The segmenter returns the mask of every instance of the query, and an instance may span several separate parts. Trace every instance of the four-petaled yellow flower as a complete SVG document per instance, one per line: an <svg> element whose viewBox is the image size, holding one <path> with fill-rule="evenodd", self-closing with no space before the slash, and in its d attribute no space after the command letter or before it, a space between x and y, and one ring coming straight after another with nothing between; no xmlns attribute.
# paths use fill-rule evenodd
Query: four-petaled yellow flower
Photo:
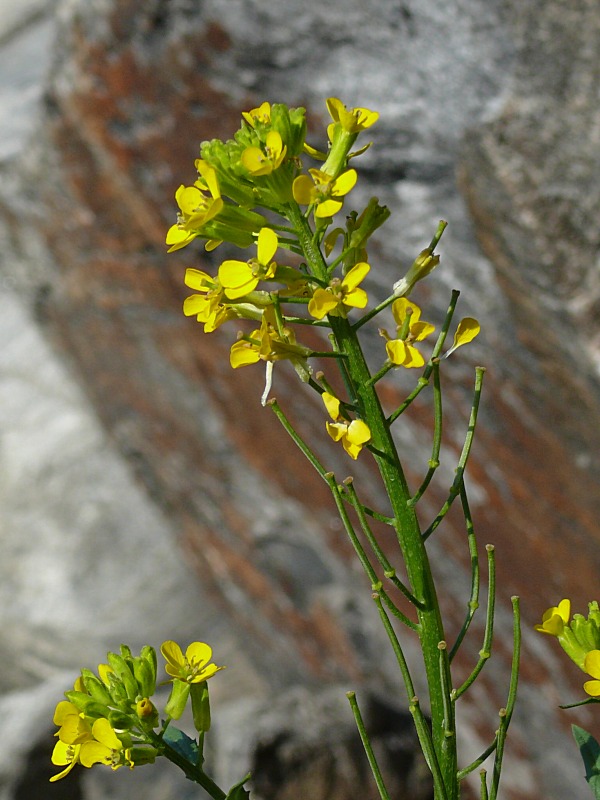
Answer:
<svg viewBox="0 0 600 800"><path fill-rule="evenodd" d="M343 279L333 278L327 288L320 288L316 289L308 305L309 314L319 320L330 314L336 316L345 316L348 309L352 307L363 308L368 304L368 294L358 286L364 280L370 269L369 263L359 262L347 273Z"/></svg>
<svg viewBox="0 0 600 800"><path fill-rule="evenodd" d="M594 680L585 682L583 686L585 692L594 697L600 697L600 650L595 649L587 653L584 660L584 669Z"/></svg>
<svg viewBox="0 0 600 800"><path fill-rule="evenodd" d="M321 396L327 410L334 422L326 422L326 429L331 438L336 442L341 441L346 453L356 460L364 445L370 441L371 435L369 427L363 420L357 419L350 421L342 419L340 415L340 400L328 392L324 392Z"/></svg>
<svg viewBox="0 0 600 800"><path fill-rule="evenodd" d="M199 234L201 227L214 218L222 210L223 205L215 169L199 158L195 163L200 176L194 186L188 187L181 185L176 192L175 198L180 210L178 222L169 228L166 238L166 242L169 247L168 252L172 252L189 244Z"/></svg>
<svg viewBox="0 0 600 800"><path fill-rule="evenodd" d="M242 116L251 127L255 127L256 122L259 122L263 124L268 124L271 120L271 105L267 100L258 107L246 112L242 112Z"/></svg>
<svg viewBox="0 0 600 800"><path fill-rule="evenodd" d="M191 295L184 300L183 311L186 316L195 316L198 322L204 323L204 332L209 333L215 330L226 321L237 317L235 311L222 302L225 296L223 287L218 279L213 278L205 272L188 267L185 274L184 282L189 287L196 290L197 294Z"/></svg>
<svg viewBox="0 0 600 800"><path fill-rule="evenodd" d="M415 304L403 297L396 300L392 305L392 312L397 325L398 338L392 340L385 330L380 330L380 335L386 339L386 349L389 360L392 364L409 368L422 367L425 363L424 357L412 343L422 341L436 329L434 325L420 320L421 309Z"/></svg>
<svg viewBox="0 0 600 800"><path fill-rule="evenodd" d="M264 150L256 146L247 148L242 152L241 159L243 165L252 176L262 176L269 175L281 165L287 153L287 148L283 143L282 137L278 131L272 130L267 134Z"/></svg>
<svg viewBox="0 0 600 800"><path fill-rule="evenodd" d="M360 107L349 109L337 98L332 97L327 99L326 104L334 123L339 123L346 132L351 133L357 133L370 127L379 119L379 113Z"/></svg>
<svg viewBox="0 0 600 800"><path fill-rule="evenodd" d="M226 260L220 266L218 272L218 279L227 298L231 300L237 299L253 291L261 280L270 280L274 278L277 265L272 260L278 246L278 238L274 231L267 227L263 227L259 233L257 243L257 257L245 262L237 260Z"/></svg>
<svg viewBox="0 0 600 800"><path fill-rule="evenodd" d="M201 642L193 642L188 646L184 655L180 647L176 642L169 640L162 644L161 652L166 661L166 671L172 678L192 684L200 683L207 680L224 667L220 667L210 662L212 657L212 649L208 644Z"/></svg>
<svg viewBox="0 0 600 800"><path fill-rule="evenodd" d="M308 175L300 175L293 182L293 196L297 203L304 205L316 204L315 213L316 218L325 218L332 217L342 208L344 196L349 193L356 183L357 179L357 172L353 169L348 169L336 178L321 170L311 168Z"/></svg>
<svg viewBox="0 0 600 800"><path fill-rule="evenodd" d="M105 764L115 770L127 763L133 768L133 763L128 758L124 745L115 732L107 719L102 717L95 720L92 727L92 733L93 739L83 742L79 754L79 758L83 767L90 767L97 763Z"/></svg>
<svg viewBox="0 0 600 800"><path fill-rule="evenodd" d="M564 628L568 623L570 618L570 611L571 605L569 599L564 599L559 602L558 606L547 609L542 616L542 623L534 626L537 631L558 637L562 635Z"/></svg>

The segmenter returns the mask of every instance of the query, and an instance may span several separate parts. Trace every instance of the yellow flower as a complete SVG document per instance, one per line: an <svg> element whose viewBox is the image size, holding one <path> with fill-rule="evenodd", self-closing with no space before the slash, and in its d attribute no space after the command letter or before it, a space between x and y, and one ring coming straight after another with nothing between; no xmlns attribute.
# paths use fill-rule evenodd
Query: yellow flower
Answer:
<svg viewBox="0 0 600 800"><path fill-rule="evenodd" d="M264 312L260 328L252 332L249 337L241 338L232 345L230 353L230 362L233 369L256 363L260 360L271 362L288 359L293 362L306 360L311 351L307 348L296 343L295 334L291 329L285 327L280 335L277 327L275 317L272 307L267 307Z"/></svg>
<svg viewBox="0 0 600 800"><path fill-rule="evenodd" d="M82 743L79 755L81 763L84 767L90 767L97 763L105 764L115 770L122 766L128 761L124 746L106 718L98 718L92 726L92 740L88 740ZM132 768L134 762L129 762Z"/></svg>
<svg viewBox="0 0 600 800"><path fill-rule="evenodd" d="M379 119L379 114L366 108L358 107L348 110L344 104L337 98L331 96L326 102L328 110L334 122L340 124L344 130L350 133L357 133L370 127Z"/></svg>
<svg viewBox="0 0 600 800"><path fill-rule="evenodd" d="M558 637L562 635L565 625L568 624L570 616L570 599L562 599L557 607L552 607L546 610L542 617L542 623L534 626L537 631Z"/></svg>
<svg viewBox="0 0 600 800"><path fill-rule="evenodd" d="M256 122L267 124L271 121L271 106L269 102L265 101L259 107L252 109L248 112L242 112L242 116L251 127L255 127Z"/></svg>
<svg viewBox="0 0 600 800"><path fill-rule="evenodd" d="M183 311L186 316L195 316L198 322L204 323L204 332L209 333L215 330L226 321L237 317L235 311L222 303L225 296L224 290L219 280L213 278L205 272L188 267L185 274L184 282L189 287L196 290L198 294L191 295L184 300Z"/></svg>
<svg viewBox="0 0 600 800"><path fill-rule="evenodd" d="M334 179L332 175L317 169L308 169L309 175L300 175L294 180L292 189L294 198L297 203L304 205L316 205L315 214L316 218L325 218L333 216L342 208L344 196L351 191L357 180L357 172L353 169L347 170Z"/></svg>
<svg viewBox="0 0 600 800"><path fill-rule="evenodd" d="M385 330L380 330L380 334L386 339L386 349L389 360L393 364L410 368L422 367L425 363L424 357L412 343L422 341L436 329L434 325L420 320L421 310L418 306L403 297L395 301L392 305L392 312L397 325L398 338L392 340Z"/></svg>
<svg viewBox="0 0 600 800"><path fill-rule="evenodd" d="M188 187L181 185L176 192L175 198L180 210L178 222L169 228L165 242L170 246L168 252L172 252L187 245L199 234L202 227L211 220L222 210L223 206L215 169L199 158L196 162L200 177L194 186Z"/></svg>
<svg viewBox="0 0 600 800"><path fill-rule="evenodd" d="M583 686L585 692L594 697L600 696L600 650L595 649L587 653L584 660L584 669L594 680L585 682Z"/></svg>
<svg viewBox="0 0 600 800"><path fill-rule="evenodd" d="M309 314L319 320L330 314L336 316L344 316L350 307L363 308L368 304L368 294L358 286L364 280L370 269L369 263L361 262L352 267L342 280L334 277L327 288L318 288L314 293L308 305Z"/></svg>
<svg viewBox="0 0 600 800"><path fill-rule="evenodd" d="M206 681L218 671L224 668L211 663L212 649L208 644L201 642L194 642L188 646L184 655L180 647L176 642L169 640L162 644L161 652L167 663L165 668L167 673L174 678L191 684Z"/></svg>
<svg viewBox="0 0 600 800"><path fill-rule="evenodd" d="M262 176L269 175L281 165L287 152L287 148L283 143L280 133L272 129L267 135L264 152L260 147L248 147L242 152L241 159L243 166L247 169L249 173L255 176Z"/></svg>
<svg viewBox="0 0 600 800"><path fill-rule="evenodd" d="M325 406L328 412L334 421L333 423L326 422L326 429L331 438L336 442L341 441L346 452L355 460L356 460L362 448L371 438L371 433L367 424L362 420L356 419L349 422L340 418L340 400L330 393L324 392L321 396Z"/></svg>
<svg viewBox="0 0 600 800"><path fill-rule="evenodd" d="M257 243L257 256L249 261L229 260L223 262L220 266L218 272L218 278L227 298L233 300L241 297L253 291L261 280L270 280L274 278L277 264L272 259L278 247L278 238L274 231L267 227L263 227L259 233Z"/></svg>

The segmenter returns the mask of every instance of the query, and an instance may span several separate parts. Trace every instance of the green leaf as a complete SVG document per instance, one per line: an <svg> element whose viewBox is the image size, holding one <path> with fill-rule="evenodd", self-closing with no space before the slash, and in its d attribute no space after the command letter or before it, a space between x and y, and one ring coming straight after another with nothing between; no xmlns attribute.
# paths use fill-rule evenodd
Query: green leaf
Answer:
<svg viewBox="0 0 600 800"><path fill-rule="evenodd" d="M168 726L162 738L162 740L192 764L196 766L198 762L199 753L198 746L195 740L190 737L182 731L172 726Z"/></svg>
<svg viewBox="0 0 600 800"><path fill-rule="evenodd" d="M579 726L572 725L573 734L580 751L586 771L586 779L593 793L596 800L600 800L600 746L594 737Z"/></svg>
<svg viewBox="0 0 600 800"><path fill-rule="evenodd" d="M243 778L243 779L233 786L232 786L227 795L226 800L249 800L250 796L249 791L243 788L244 783L250 779L251 775L250 773Z"/></svg>

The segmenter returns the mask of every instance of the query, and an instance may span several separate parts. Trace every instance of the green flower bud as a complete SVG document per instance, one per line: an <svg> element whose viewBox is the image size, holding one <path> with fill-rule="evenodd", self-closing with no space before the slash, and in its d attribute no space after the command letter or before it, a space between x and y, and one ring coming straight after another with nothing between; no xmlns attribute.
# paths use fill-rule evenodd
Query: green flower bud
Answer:
<svg viewBox="0 0 600 800"><path fill-rule="evenodd" d="M150 664L147 660L141 657L137 657L133 659L133 668L134 676L138 684L139 690L138 694L147 697L152 696L155 690L156 674L154 673Z"/></svg>
<svg viewBox="0 0 600 800"><path fill-rule="evenodd" d="M282 138L283 142L287 147L287 157L294 157L298 156L302 153L306 136L306 126L305 109L301 107L293 109L289 109L285 104L274 104L271 109L271 128L279 132Z"/></svg>
<svg viewBox="0 0 600 800"><path fill-rule="evenodd" d="M151 646L145 644L141 649L140 653L140 657L144 659L148 662L150 666L155 679L156 679L157 669L157 657L155 649ZM155 689L154 688L150 694L154 693Z"/></svg>
<svg viewBox="0 0 600 800"><path fill-rule="evenodd" d="M82 680L86 690L93 699L106 705L110 705L111 701L111 695L103 683L94 673L87 669L81 669Z"/></svg>
<svg viewBox="0 0 600 800"><path fill-rule="evenodd" d="M125 689L127 697L131 700L135 700L139 693L139 690L137 682L130 667L122 656L109 652L107 655L107 659L115 674L122 683Z"/></svg>
<svg viewBox="0 0 600 800"><path fill-rule="evenodd" d="M194 726L199 733L208 732L211 724L208 683L206 681L199 683L192 683L190 691Z"/></svg>
<svg viewBox="0 0 600 800"><path fill-rule="evenodd" d="M120 648L120 653L123 658L127 660L132 658L132 654L131 650L129 646L121 643Z"/></svg>

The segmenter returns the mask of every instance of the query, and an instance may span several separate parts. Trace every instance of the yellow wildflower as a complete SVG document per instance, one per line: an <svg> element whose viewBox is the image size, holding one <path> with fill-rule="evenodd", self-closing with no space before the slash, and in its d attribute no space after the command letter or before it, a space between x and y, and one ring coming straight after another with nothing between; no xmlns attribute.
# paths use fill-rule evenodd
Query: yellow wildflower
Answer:
<svg viewBox="0 0 600 800"><path fill-rule="evenodd" d="M542 617L542 623L534 626L537 631L558 637L562 635L565 625L568 624L570 616L570 599L562 599L557 607L552 607L546 610Z"/></svg>
<svg viewBox="0 0 600 800"><path fill-rule="evenodd" d="M256 122L267 124L271 121L271 106L269 102L265 101L259 107L252 109L248 112L242 112L242 116L251 127L255 127Z"/></svg>
<svg viewBox="0 0 600 800"><path fill-rule="evenodd" d="M168 252L172 252L187 245L199 234L202 227L216 216L223 209L223 201L221 197L215 169L199 158L195 163L200 175L194 186L188 187L181 185L176 192L175 198L180 210L178 222L169 228L165 242L170 246Z"/></svg>
<svg viewBox="0 0 600 800"><path fill-rule="evenodd" d="M92 727L92 734L93 738L82 743L79 755L81 763L84 767L90 767L97 763L105 764L115 770L128 762L132 768L134 763L127 759L124 746L106 718L97 718Z"/></svg>
<svg viewBox="0 0 600 800"><path fill-rule="evenodd" d="M282 137L278 131L272 130L267 134L264 151L260 148L255 146L246 148L242 153L241 160L243 165L251 175L258 176L262 176L269 175L281 165L287 153L287 148L283 143Z"/></svg>
<svg viewBox="0 0 600 800"><path fill-rule="evenodd" d="M196 290L198 294L191 295L184 300L183 311L186 316L195 316L198 322L204 323L204 332L209 333L215 330L226 321L237 317L235 311L222 302L225 296L223 288L218 279L213 278L205 272L188 267L185 274L184 282L189 287Z"/></svg>
<svg viewBox="0 0 600 800"><path fill-rule="evenodd" d="M367 305L368 295L359 285L364 279L371 268L367 262L359 262L347 273L343 279L333 278L328 287L316 289L308 305L309 314L319 320L330 314L336 316L345 316L348 309L352 307L363 308Z"/></svg>
<svg viewBox="0 0 600 800"><path fill-rule="evenodd" d="M423 340L435 330L435 326L429 323L420 320L421 310L417 305L403 297L395 301L392 305L392 312L397 325L398 338L392 340L385 330L380 330L380 335L386 339L386 349L389 360L392 364L409 368L414 368L422 367L425 363L425 359L413 343Z"/></svg>
<svg viewBox="0 0 600 800"><path fill-rule="evenodd" d="M355 460L356 460L363 446L371 440L371 433L369 427L363 420L357 419L351 421L343 420L340 416L340 400L328 392L324 392L321 396L325 406L328 412L334 421L333 423L326 422L326 429L331 438L336 442L341 441L346 452Z"/></svg>
<svg viewBox="0 0 600 800"><path fill-rule="evenodd" d="M180 647L176 642L169 640L161 644L161 652L166 661L166 671L172 678L180 680L190 684L203 682L211 677L218 671L224 668L211 663L212 649L208 644L201 642L193 642L188 646L184 655Z"/></svg>
<svg viewBox="0 0 600 800"><path fill-rule="evenodd" d="M360 107L353 108L349 110L338 98L332 97L327 99L326 104L334 123L339 123L343 129L349 133L357 133L371 127L378 120L379 116L378 112L371 111L368 109Z"/></svg>
<svg viewBox="0 0 600 800"><path fill-rule="evenodd" d="M218 278L227 298L233 300L241 297L253 291L261 280L270 280L274 278L277 264L272 259L278 247L278 238L274 231L267 227L263 227L259 233L257 243L257 257L246 262L235 260L226 260L220 266L218 272Z"/></svg>
<svg viewBox="0 0 600 800"><path fill-rule="evenodd" d="M294 198L300 205L316 205L315 214L316 218L327 218L333 216L342 208L344 196L349 193L356 183L357 179L357 172L353 169L346 170L336 178L321 170L311 168L308 175L300 175L294 180L292 189Z"/></svg>
<svg viewBox="0 0 600 800"><path fill-rule="evenodd" d="M57 766L64 766L65 768L61 772L50 777L50 782L54 782L59 780L66 776L80 760L80 756L81 744L67 744L59 740L54 747L51 758L52 763Z"/></svg>

